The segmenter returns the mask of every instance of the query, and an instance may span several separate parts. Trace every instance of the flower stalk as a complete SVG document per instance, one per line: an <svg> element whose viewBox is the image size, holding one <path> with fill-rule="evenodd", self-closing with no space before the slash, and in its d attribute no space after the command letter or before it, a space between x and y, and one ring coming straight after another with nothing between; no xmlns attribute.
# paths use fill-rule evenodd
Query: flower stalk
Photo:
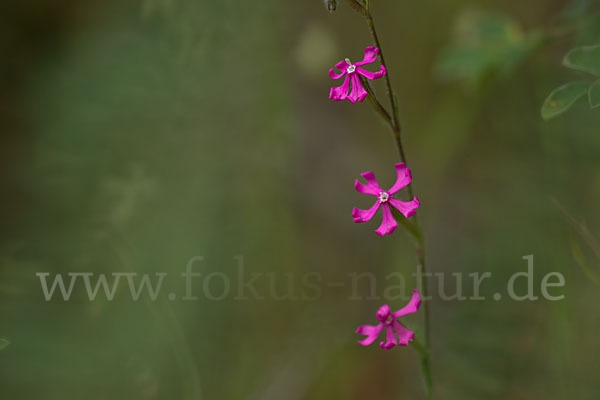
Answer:
<svg viewBox="0 0 600 400"><path fill-rule="evenodd" d="M418 260L419 278L419 286L423 296L424 315L423 319L424 343L414 340L413 345L420 355L422 375L427 399L432 399L433 385L430 356L430 320L428 294L428 281L426 275L425 250L425 239L417 219L413 222L401 218L397 219L413 236L415 240L415 252ZM402 129L399 120L399 113L397 99L392 87L389 71L385 76L385 82L391 108L390 114L379 100L367 79L361 79L368 94L367 98L374 109L390 127L402 162L407 163L407 159L402 140ZM369 1L365 0L364 5L359 4L357 0L347 0L366 20L374 44L379 50L382 65L389 66L385 61L384 52L379 39L374 21L369 8ZM414 198L411 183L407 188L410 199Z"/></svg>
<svg viewBox="0 0 600 400"><path fill-rule="evenodd" d="M347 0L347 4L348 2L350 6L362 15L365 16L367 15L367 11L365 7L362 3L357 0Z"/></svg>

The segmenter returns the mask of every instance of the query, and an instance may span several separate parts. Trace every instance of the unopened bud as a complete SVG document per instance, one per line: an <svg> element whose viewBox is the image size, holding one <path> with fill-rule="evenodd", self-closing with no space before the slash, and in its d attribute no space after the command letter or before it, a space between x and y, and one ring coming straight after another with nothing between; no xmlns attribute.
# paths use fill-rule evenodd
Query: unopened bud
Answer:
<svg viewBox="0 0 600 400"><path fill-rule="evenodd" d="M325 6L329 12L333 12L336 10L337 2L336 0L324 0Z"/></svg>

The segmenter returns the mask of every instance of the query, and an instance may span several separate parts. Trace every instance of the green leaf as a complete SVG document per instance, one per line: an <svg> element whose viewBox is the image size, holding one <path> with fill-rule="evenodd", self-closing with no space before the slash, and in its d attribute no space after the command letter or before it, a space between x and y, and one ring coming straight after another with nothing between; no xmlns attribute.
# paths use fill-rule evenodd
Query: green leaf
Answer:
<svg viewBox="0 0 600 400"><path fill-rule="evenodd" d="M600 45L595 45L593 46L585 46L574 48L567 53L563 60L563 65L576 70L590 73L597 76L600 76Z"/></svg>
<svg viewBox="0 0 600 400"><path fill-rule="evenodd" d="M541 114L544 119L548 119L553 118L565 112L581 97L586 94L590 87L590 82L571 82L554 89L546 99L541 110Z"/></svg>
<svg viewBox="0 0 600 400"><path fill-rule="evenodd" d="M0 350L2 350L10 344L11 343L7 340L2 338L0 338Z"/></svg>
<svg viewBox="0 0 600 400"><path fill-rule="evenodd" d="M591 108L595 108L600 106L600 80L598 80L592 84L588 91L588 98Z"/></svg>

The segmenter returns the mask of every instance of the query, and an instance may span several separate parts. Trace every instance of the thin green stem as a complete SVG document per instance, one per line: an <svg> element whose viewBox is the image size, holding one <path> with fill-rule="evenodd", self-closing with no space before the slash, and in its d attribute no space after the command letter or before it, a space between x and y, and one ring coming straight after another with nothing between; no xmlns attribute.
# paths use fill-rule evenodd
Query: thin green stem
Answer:
<svg viewBox="0 0 600 400"><path fill-rule="evenodd" d="M421 233L420 237L417 238L415 248L418 261L418 274L419 282L422 298L422 302L424 314L423 318L424 330L424 346L427 350L426 354L422 356L421 363L422 373L426 391L426 398L431 400L433 389L433 382L432 378L430 356L429 352L430 348L430 311L428 293L428 279L426 270L425 255L425 236Z"/></svg>
<svg viewBox="0 0 600 400"><path fill-rule="evenodd" d="M399 135L395 132L394 127L394 123L392 118L375 94L373 89L369 81L361 77L361 79L368 93L367 98L376 111L381 115L385 122L389 124L392 130L393 137L402 160L402 161L406 162L406 157L405 157L401 139ZM409 193L412 198L412 190L409 185Z"/></svg>
<svg viewBox="0 0 600 400"><path fill-rule="evenodd" d="M391 118L389 114L385 108L376 96L374 91L369 81L365 77L360 76L361 81L366 90L368 94L367 98L373 107L374 107L375 111L379 113L386 123L391 124Z"/></svg>
<svg viewBox="0 0 600 400"><path fill-rule="evenodd" d="M415 337L410 343L422 356L427 356L429 352L428 351L428 350L424 345L419 339Z"/></svg>
<svg viewBox="0 0 600 400"><path fill-rule="evenodd" d="M350 6L362 15L365 16L367 15L367 11L363 5L357 0L347 0Z"/></svg>
<svg viewBox="0 0 600 400"><path fill-rule="evenodd" d="M429 351L427 347L416 338L414 338L411 344L416 351L418 351L421 357L420 361L421 363L421 368L426 394L426 399L431 399L432 389L431 369L429 363Z"/></svg>
<svg viewBox="0 0 600 400"><path fill-rule="evenodd" d="M379 55L381 60L381 64L385 66L386 65L383 51L378 37L373 18L371 14L367 8L367 13L365 17L366 18L370 33L374 41L376 46L379 50ZM393 120L394 128L399 132L401 131L397 113L396 110L393 91L390 78L390 74L386 72L385 78L386 86L392 109L394 110L393 115Z"/></svg>
<svg viewBox="0 0 600 400"><path fill-rule="evenodd" d="M427 400L432 399L433 385L430 357L430 328L428 290L428 282L426 273L425 254L425 241L424 236L417 220L413 223L401 219L402 223L407 230L412 233L415 238L415 248L418 261L419 276L419 284L423 300L424 316L423 320L424 330L424 343L416 342L415 345L421 355L421 366L426 395ZM399 115L396 96L393 91L389 71L385 76L386 87L392 111L391 115L387 112L375 95L371 86L367 83L368 96L371 103L378 113L389 123L402 161L407 163L407 159L405 153L402 141L402 130L399 121ZM381 58L381 64L387 66L384 56L383 50L378 37L374 21L369 8L369 3L367 0L365 9L366 13L362 13L365 17L373 40ZM412 185L408 185L408 191L411 199L414 198L412 189Z"/></svg>
<svg viewBox="0 0 600 400"><path fill-rule="evenodd" d="M421 369L424 382L425 390L425 395L427 400L431 400L433 392L433 384L431 372L430 359L429 355L421 357Z"/></svg>
<svg viewBox="0 0 600 400"><path fill-rule="evenodd" d="M402 129L399 120L399 115L396 98L392 88L391 80L389 71L385 75L385 82L390 104L392 109L390 124L399 153L402 162L408 163L404 148L402 141ZM379 50L379 54L382 65L387 66L384 54L376 29L373 17L372 16L367 5L365 18L366 18L370 33L375 44L375 45ZM412 185L408 185L408 192L411 199L414 198L412 187Z"/></svg>
<svg viewBox="0 0 600 400"><path fill-rule="evenodd" d="M430 342L429 321L429 311L428 290L428 284L426 268L425 263L425 246L424 237L423 236L417 241L416 250L417 255L419 262L420 268L420 272L419 276L421 281L421 285L422 295L424 299L423 304L424 308L425 332L425 346L429 349Z"/></svg>

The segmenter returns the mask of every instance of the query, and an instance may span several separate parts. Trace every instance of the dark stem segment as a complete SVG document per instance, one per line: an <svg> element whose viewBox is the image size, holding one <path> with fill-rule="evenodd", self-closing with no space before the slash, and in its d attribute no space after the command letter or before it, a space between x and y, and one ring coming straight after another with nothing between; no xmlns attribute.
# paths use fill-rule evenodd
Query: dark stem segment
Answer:
<svg viewBox="0 0 600 400"><path fill-rule="evenodd" d="M376 111L381 115L385 122L389 124L392 129L392 131L397 148L401 156L401 161L406 162L406 158L404 154L403 146L398 133L395 132L394 127L393 119L392 118L375 94L373 89L368 80L361 77L362 82L368 93L367 98ZM412 201L412 190L409 184L409 193Z"/></svg>
<svg viewBox="0 0 600 400"><path fill-rule="evenodd" d="M401 129L399 122L398 117L396 110L394 96L392 87L390 77L386 72L385 79L388 95L390 99L390 103L393 111L392 116L393 128L395 132L400 133ZM368 10L365 17L369 26L369 30L377 48L379 49L379 55L381 60L381 64L387 66L382 48L377 34L373 18Z"/></svg>

